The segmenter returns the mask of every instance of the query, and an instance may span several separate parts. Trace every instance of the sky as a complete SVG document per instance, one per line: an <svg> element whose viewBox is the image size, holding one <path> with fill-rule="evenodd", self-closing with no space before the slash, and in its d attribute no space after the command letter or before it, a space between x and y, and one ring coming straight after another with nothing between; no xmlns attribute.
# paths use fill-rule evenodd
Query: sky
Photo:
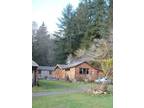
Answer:
<svg viewBox="0 0 144 108"><path fill-rule="evenodd" d="M56 31L58 29L56 23L58 23L58 18L62 17L61 16L61 14L63 10L63 8L65 8L68 3L72 4L75 9L78 6L79 0L32 0L32 21L36 21L38 24L39 27L42 23L44 21L47 27L48 32L50 33L54 33L54 31Z"/></svg>

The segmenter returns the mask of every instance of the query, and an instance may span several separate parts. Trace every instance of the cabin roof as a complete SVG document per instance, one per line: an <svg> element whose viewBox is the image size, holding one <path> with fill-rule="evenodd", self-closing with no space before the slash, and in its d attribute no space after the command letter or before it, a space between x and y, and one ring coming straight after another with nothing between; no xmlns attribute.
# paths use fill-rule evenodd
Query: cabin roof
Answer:
<svg viewBox="0 0 144 108"><path fill-rule="evenodd" d="M44 70L53 71L55 67L51 66L39 66L39 70Z"/></svg>
<svg viewBox="0 0 144 108"><path fill-rule="evenodd" d="M69 64L57 64L55 68L58 67L62 69L64 69L74 67L86 62L87 63L86 61L76 61L78 62L74 62Z"/></svg>
<svg viewBox="0 0 144 108"><path fill-rule="evenodd" d="M32 67L38 67L39 66L36 62L32 60Z"/></svg>
<svg viewBox="0 0 144 108"><path fill-rule="evenodd" d="M103 72L103 70L98 68L94 68L97 70Z"/></svg>
<svg viewBox="0 0 144 108"><path fill-rule="evenodd" d="M86 61L79 61L75 62L68 64L69 69L70 67L74 67L79 65L83 63L86 63Z"/></svg>
<svg viewBox="0 0 144 108"><path fill-rule="evenodd" d="M64 64L57 64L55 68L58 67L62 69L64 69L68 68L68 65Z"/></svg>

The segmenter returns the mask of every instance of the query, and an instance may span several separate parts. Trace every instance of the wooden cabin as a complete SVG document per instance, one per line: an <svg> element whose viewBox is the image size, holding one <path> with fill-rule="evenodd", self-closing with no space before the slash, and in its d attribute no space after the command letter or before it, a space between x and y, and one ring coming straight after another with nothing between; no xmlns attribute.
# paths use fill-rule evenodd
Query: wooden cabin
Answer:
<svg viewBox="0 0 144 108"><path fill-rule="evenodd" d="M32 86L34 86L38 85L38 69L39 65L34 61L32 59Z"/></svg>
<svg viewBox="0 0 144 108"><path fill-rule="evenodd" d="M39 78L42 79L48 79L52 78L52 73L54 69L54 67L50 66L39 66L39 70L38 68L39 74Z"/></svg>
<svg viewBox="0 0 144 108"><path fill-rule="evenodd" d="M70 64L64 65L57 64L55 68L53 73L53 77L57 78L55 79L59 79L74 80L81 81L86 79L90 81L94 81L97 77L97 73L98 71L88 63L84 61L83 62L81 61L77 62L75 62Z"/></svg>
<svg viewBox="0 0 144 108"><path fill-rule="evenodd" d="M52 74L53 78L55 78L59 80L60 79L65 79L65 70L67 66L68 65L57 64L55 68L54 69L53 73Z"/></svg>

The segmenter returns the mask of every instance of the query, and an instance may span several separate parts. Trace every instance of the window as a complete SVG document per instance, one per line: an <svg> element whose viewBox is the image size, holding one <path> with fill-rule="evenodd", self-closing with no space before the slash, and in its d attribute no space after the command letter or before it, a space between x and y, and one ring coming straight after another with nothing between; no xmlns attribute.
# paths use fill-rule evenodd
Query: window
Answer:
<svg viewBox="0 0 144 108"><path fill-rule="evenodd" d="M89 69L87 68L80 68L79 73L82 74L89 74Z"/></svg>
<svg viewBox="0 0 144 108"><path fill-rule="evenodd" d="M87 67L86 74L89 74L89 69Z"/></svg>
<svg viewBox="0 0 144 108"><path fill-rule="evenodd" d="M80 74L84 73L83 72L83 68L80 68Z"/></svg>
<svg viewBox="0 0 144 108"><path fill-rule="evenodd" d="M83 68L83 74L86 74L86 68Z"/></svg>
<svg viewBox="0 0 144 108"><path fill-rule="evenodd" d="M65 69L65 71L70 71L70 68L66 68L68 69Z"/></svg>

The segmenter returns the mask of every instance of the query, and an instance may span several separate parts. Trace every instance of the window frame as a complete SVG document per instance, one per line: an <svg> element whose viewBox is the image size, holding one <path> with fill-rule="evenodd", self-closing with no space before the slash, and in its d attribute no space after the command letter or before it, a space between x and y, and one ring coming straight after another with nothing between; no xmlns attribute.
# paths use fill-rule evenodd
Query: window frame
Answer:
<svg viewBox="0 0 144 108"><path fill-rule="evenodd" d="M82 75L89 74L89 68L84 68L80 67L79 70L79 74L84 74Z"/></svg>

